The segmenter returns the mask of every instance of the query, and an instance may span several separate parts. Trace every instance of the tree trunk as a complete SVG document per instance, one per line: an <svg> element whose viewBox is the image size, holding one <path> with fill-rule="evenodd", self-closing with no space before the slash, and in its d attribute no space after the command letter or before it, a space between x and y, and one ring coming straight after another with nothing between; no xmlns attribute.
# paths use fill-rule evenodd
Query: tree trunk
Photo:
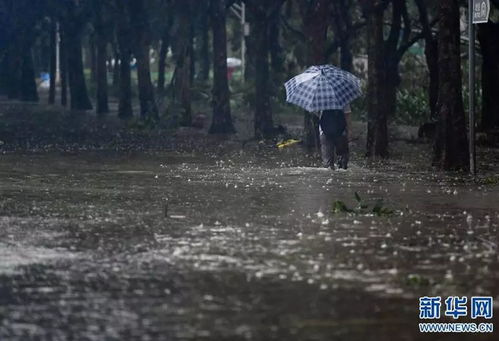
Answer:
<svg viewBox="0 0 499 341"><path fill-rule="evenodd" d="M226 21L226 9L224 0L212 0L211 5L213 38L214 62L213 68L214 72L213 91L213 113L212 124L210 130L210 134L227 134L235 132L231 116L230 97L227 74L227 44Z"/></svg>
<svg viewBox="0 0 499 341"><path fill-rule="evenodd" d="M436 38L431 40L427 40L426 44L425 53L427 63L429 72L429 100L431 116L432 119L437 119L438 115L437 110L437 106L439 87L439 75L438 52L438 44Z"/></svg>
<svg viewBox="0 0 499 341"><path fill-rule="evenodd" d="M482 94L483 104L481 126L483 130L487 131L499 129L499 45L497 39L499 35L499 23L495 23L489 22L489 23L478 25L478 35L483 59L482 70Z"/></svg>
<svg viewBox="0 0 499 341"><path fill-rule="evenodd" d="M117 40L120 60L115 62L115 67L119 67L120 74L119 77L120 82L119 85L119 100L118 117L125 120L133 118L131 78L131 69L130 65L131 59L131 33L128 20L124 19L117 24ZM124 8L121 8L120 15L123 18L127 18L128 14Z"/></svg>
<svg viewBox="0 0 499 341"><path fill-rule="evenodd" d="M60 72L60 79L61 103L62 107L67 105L68 85L68 75L67 68L68 70L67 59L67 51L66 36L63 30L60 30L60 46L59 50Z"/></svg>
<svg viewBox="0 0 499 341"><path fill-rule="evenodd" d="M149 55L149 44L142 41L139 46L135 48L135 55L137 59L138 86L139 90L139 98L141 110L141 116L143 119L150 118L155 120L159 119L158 111L155 99L154 91L151 79Z"/></svg>
<svg viewBox="0 0 499 341"><path fill-rule="evenodd" d="M200 37L201 41L200 54L199 58L200 60L200 79L205 82L209 80L210 72L210 48L209 30L203 28ZM202 14L202 27L209 27L208 19L209 19L207 14Z"/></svg>
<svg viewBox="0 0 499 341"><path fill-rule="evenodd" d="M137 60L137 66L138 84L141 118L146 119L159 120L159 115L155 97L154 90L151 79L150 66L150 54L149 56L150 45L149 36L150 36L148 24L149 20L143 0L134 0L128 2L130 11L130 17L133 30L133 48L134 54Z"/></svg>
<svg viewBox="0 0 499 341"><path fill-rule="evenodd" d="M351 72L353 71L353 58L351 42L351 38L349 37L345 37L345 39L341 41L340 50L340 65L342 69Z"/></svg>
<svg viewBox="0 0 499 341"><path fill-rule="evenodd" d="M66 41L65 39L65 44L67 55L68 76L71 104L71 110L90 110L93 108L89 98L84 74L84 70L82 58L82 49L80 28L75 25L76 24L66 22L64 26ZM68 22L72 18L67 18Z"/></svg>
<svg viewBox="0 0 499 341"><path fill-rule="evenodd" d="M368 91L367 89L368 114L367 157L381 157L383 158L388 156L387 121L385 106L386 84L384 45L383 27L384 9L376 1L369 10L367 18L368 46Z"/></svg>
<svg viewBox="0 0 499 341"><path fill-rule="evenodd" d="M84 55L87 57L85 60L87 63L90 62L90 80L92 84L96 84L97 82L97 66L97 55L96 38L94 33L90 38L89 41L87 51L88 52Z"/></svg>
<svg viewBox="0 0 499 341"><path fill-rule="evenodd" d="M8 93L8 80L9 76L8 67L8 55L6 52L0 59L0 95L5 95L5 97Z"/></svg>
<svg viewBox="0 0 499 341"><path fill-rule="evenodd" d="M269 48L268 19L263 11L259 11L255 16L255 24L252 29L256 49L255 62L255 117L254 122L255 136L258 138L268 138L272 137L274 123L273 122L272 112L270 100L269 85L270 76L269 69Z"/></svg>
<svg viewBox="0 0 499 341"><path fill-rule="evenodd" d="M195 43L195 30L194 25L195 24L191 23L189 44L190 66L189 75L190 73L190 83L193 84L195 79L196 71L196 64Z"/></svg>
<svg viewBox="0 0 499 341"><path fill-rule="evenodd" d="M192 50L190 46L191 32L191 5L190 1L182 0L176 0L177 26L177 30L175 35L174 50L174 56L176 64L174 79L174 102L180 105L181 109L180 126L192 126L191 93L191 54Z"/></svg>
<svg viewBox="0 0 499 341"><path fill-rule="evenodd" d="M163 92L165 89L165 85L166 81L165 77L166 67L166 60L170 42L169 28L167 28L163 34L163 36L161 40L161 44L158 63L158 82L157 87L159 92Z"/></svg>
<svg viewBox="0 0 499 341"><path fill-rule="evenodd" d="M269 36L270 34L270 51L272 71L276 77L276 81L280 81L279 77L284 71L284 59L285 61L284 51L280 43L281 28L280 15L282 13L278 10L273 12L270 19Z"/></svg>
<svg viewBox="0 0 499 341"><path fill-rule="evenodd" d="M308 66L324 64L326 61L326 50L328 23L329 8L330 4L329 0L316 0L309 3L302 0L300 3L301 8L303 25L307 40L307 60ZM304 120L305 138L305 146L317 153L320 151L319 127L319 121L316 115L306 112Z"/></svg>
<svg viewBox="0 0 499 341"><path fill-rule="evenodd" d="M97 85L97 114L101 115L105 114L109 112L108 97L108 90L107 67L107 42L102 32L97 32L96 41L96 48L97 52L96 63L97 71L96 69Z"/></svg>
<svg viewBox="0 0 499 341"><path fill-rule="evenodd" d="M435 165L445 170L469 169L468 154L468 148L465 118L462 96L461 66L460 51L460 16L458 0L439 0L440 17L438 42L439 48L439 73L440 85L437 108L439 113L439 119L435 149Z"/></svg>
<svg viewBox="0 0 499 341"><path fill-rule="evenodd" d="M113 86L114 90L119 88L120 80L120 61L121 59L119 49L116 43L113 43L112 46L114 63L112 63L112 59L109 60L109 64L112 65L112 78Z"/></svg>
<svg viewBox="0 0 499 341"><path fill-rule="evenodd" d="M339 41L338 45L340 49L340 64L341 68L347 71L353 71L352 37L357 33L353 27L352 16L352 8L353 6L350 0L337 0L332 3L333 14L332 19L332 25L335 37Z"/></svg>
<svg viewBox="0 0 499 341"><path fill-rule="evenodd" d="M7 88L7 95L9 99L19 99L20 97L21 78L22 62L23 55L18 47L19 44L13 41L8 48L6 56L7 60L8 67Z"/></svg>
<svg viewBox="0 0 499 341"><path fill-rule="evenodd" d="M50 36L50 82L49 95L48 104L55 104L56 91L57 69L57 22L53 19L51 19Z"/></svg>
<svg viewBox="0 0 499 341"><path fill-rule="evenodd" d="M29 49L25 49L22 64L20 86L20 99L23 101L33 102L37 102L39 98L37 91L37 87L35 79L36 78L34 69L32 52L31 48L27 48Z"/></svg>
<svg viewBox="0 0 499 341"><path fill-rule="evenodd" d="M424 0L416 0L416 4L419 12L420 21L425 42L425 54L429 75L429 98L431 117L432 119L436 120L438 115L436 105L437 105L439 86L438 75L439 71L438 66L438 44L436 39L433 34L428 15L427 5L426 5Z"/></svg>
<svg viewBox="0 0 499 341"><path fill-rule="evenodd" d="M9 99L18 99L24 101L38 101L37 87L36 85L31 43L23 40L11 42L6 54L8 68L7 73L7 94Z"/></svg>

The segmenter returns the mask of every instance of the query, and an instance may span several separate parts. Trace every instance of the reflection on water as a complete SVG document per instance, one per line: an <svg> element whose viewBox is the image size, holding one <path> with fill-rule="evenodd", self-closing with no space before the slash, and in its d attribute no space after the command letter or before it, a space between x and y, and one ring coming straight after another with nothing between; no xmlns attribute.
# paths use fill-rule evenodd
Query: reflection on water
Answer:
<svg viewBox="0 0 499 341"><path fill-rule="evenodd" d="M392 338L408 340L421 339L417 332L417 297L424 295L493 295L499 302L499 261L497 252L499 213L497 202L499 187L480 185L450 175L445 176L415 169L400 161L374 167L356 163L346 172L332 172L321 168L305 167L306 161L275 153L261 157L238 153L224 157L161 153L139 155L98 152L81 155L5 155L0 162L0 340L69 339L104 340L202 339L211 340L283 340L380 339ZM356 206L355 191L370 205L380 198L395 214L378 217L372 214L332 214L332 203L339 199L351 208Z"/></svg>

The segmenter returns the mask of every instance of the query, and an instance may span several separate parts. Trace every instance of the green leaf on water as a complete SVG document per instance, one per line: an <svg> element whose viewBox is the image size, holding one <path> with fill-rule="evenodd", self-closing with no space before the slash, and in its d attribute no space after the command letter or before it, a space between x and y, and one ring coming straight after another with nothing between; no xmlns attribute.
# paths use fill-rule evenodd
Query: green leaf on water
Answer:
<svg viewBox="0 0 499 341"><path fill-rule="evenodd" d="M431 283L430 279L418 274L409 274L405 280L405 284L409 286L416 287L422 287L430 285Z"/></svg>
<svg viewBox="0 0 499 341"><path fill-rule="evenodd" d="M355 211L347 207L347 205L342 201L335 201L333 205L333 213L352 213Z"/></svg>
<svg viewBox="0 0 499 341"><path fill-rule="evenodd" d="M361 203L362 200L359 194L357 193L359 192L355 192L355 197L358 203Z"/></svg>

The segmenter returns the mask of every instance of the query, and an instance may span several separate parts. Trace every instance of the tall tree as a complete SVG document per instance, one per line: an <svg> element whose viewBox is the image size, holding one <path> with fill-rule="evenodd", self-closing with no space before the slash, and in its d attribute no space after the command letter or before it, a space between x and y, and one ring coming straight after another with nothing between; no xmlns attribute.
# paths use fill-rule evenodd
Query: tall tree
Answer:
<svg viewBox="0 0 499 341"><path fill-rule="evenodd" d="M354 25L352 16L353 16L354 5L353 1L345 0L332 1L332 18L331 20L335 38L334 44L329 50L334 50L338 47L340 50L340 67L343 69L351 72L353 69L353 64L352 41L356 33L358 28L363 27L363 24Z"/></svg>
<svg viewBox="0 0 499 341"><path fill-rule="evenodd" d="M303 29L306 39L306 48L307 54L306 58L308 66L317 65L326 63L327 38L327 33L329 25L329 11L331 3L329 0L299 0L300 10L302 17ZM318 152L320 148L319 131L319 123L316 115L309 113L305 113L304 125L305 129L305 145L310 148L314 148L315 152Z"/></svg>
<svg viewBox="0 0 499 341"><path fill-rule="evenodd" d="M438 39L439 53L439 77L440 83L437 107L439 118L434 159L436 165L445 170L468 169L468 148L465 117L462 96L461 64L460 47L460 16L458 0L439 0L439 14L440 18Z"/></svg>
<svg viewBox="0 0 499 341"><path fill-rule="evenodd" d="M3 55L4 63L7 68L4 75L6 78L5 85L8 97L14 99L19 99L25 101L37 101L38 97L35 79L35 72L33 63L32 48L36 38L36 24L40 17L42 10L40 3L32 3L26 0L7 0L3 2L4 11L9 14L4 16L2 29L6 46L2 54Z"/></svg>
<svg viewBox="0 0 499 341"><path fill-rule="evenodd" d="M383 88L386 78L384 47L384 35L383 28L386 5L383 1L379 0L372 1L366 0L363 4L363 8L364 14L367 20L368 63L368 87L367 91L368 119L367 156L377 156L386 157L388 153L387 118L384 102L385 101Z"/></svg>
<svg viewBox="0 0 499 341"><path fill-rule="evenodd" d="M132 98L131 71L130 65L132 52L131 47L132 34L130 24L130 16L127 8L122 5L122 0L115 0L114 5L116 16L114 20L116 36L120 59L116 61L115 67L118 67L120 72L119 81L119 96L118 117L125 120L133 117Z"/></svg>
<svg viewBox="0 0 499 341"><path fill-rule="evenodd" d="M97 114L102 115L109 112L108 98L107 55L107 49L109 37L111 35L112 27L112 23L109 22L108 5L108 1L100 0L93 0L92 7L94 16L93 20L95 35L94 35L96 51L96 55L95 59L96 67L97 101Z"/></svg>
<svg viewBox="0 0 499 341"><path fill-rule="evenodd" d="M481 123L481 127L486 131L497 130L499 127L499 44L498 40L499 34L499 23L489 22L485 24L478 25L478 37L482 54L482 95L483 103Z"/></svg>
<svg viewBox="0 0 499 341"><path fill-rule="evenodd" d="M82 56L82 39L83 31L87 23L87 19L89 16L89 5L87 1L71 0L63 2L63 7L64 13L62 17L61 24L65 36L64 43L67 61L67 67L71 105L71 109L76 110L91 110L92 106L88 94L84 71Z"/></svg>
<svg viewBox="0 0 499 341"><path fill-rule="evenodd" d="M364 15L367 19L367 33L369 62L368 99L368 122L367 155L371 157L379 157L384 158L388 156L388 119L396 115L397 89L400 83L399 65L404 55L411 46L422 37L422 33L411 37L411 22L407 6L406 0L362 0ZM390 29L385 39L384 25L385 11L391 4L391 22Z"/></svg>
<svg viewBox="0 0 499 341"><path fill-rule="evenodd" d="M149 15L144 0L127 0L130 17L130 21L132 30L133 42L132 48L137 61L137 66L138 84L140 108L142 118L155 120L159 119L159 115L155 97L154 90L151 79L150 64L150 48L151 44L150 37L151 36Z"/></svg>
<svg viewBox="0 0 499 341"><path fill-rule="evenodd" d="M200 23L198 29L199 33L200 45L198 53L199 54L198 58L200 62L200 70L199 79L205 82L209 80L210 72L211 68L210 47L210 31L205 28L209 26L210 17L206 7L208 2L203 2L203 10L201 14Z"/></svg>
<svg viewBox="0 0 499 341"><path fill-rule="evenodd" d="M438 64L438 43L437 38L432 29L432 23L430 19L429 9L430 5L423 0L415 0L419 13L419 18L425 43L425 53L427 65L429 73L429 96L430 110L432 119L437 119L437 106L439 83L438 77L439 73Z"/></svg>
<svg viewBox="0 0 499 341"><path fill-rule="evenodd" d="M48 104L55 104L56 91L57 65L57 49L58 41L57 22L55 18L51 18L50 25L50 82L49 95Z"/></svg>
<svg viewBox="0 0 499 341"><path fill-rule="evenodd" d="M160 49L158 63L158 82L157 87L159 92L163 92L165 89L166 77L165 79L166 65L166 61L168 52L170 48L172 38L171 33L173 21L173 12L170 7L166 16L166 23L162 29L162 32L160 44L161 44Z"/></svg>
<svg viewBox="0 0 499 341"><path fill-rule="evenodd" d="M271 104L270 69L270 36L269 31L271 19L275 16L275 12L279 11L284 1L282 0L273 1L269 0L256 0L247 2L247 6L250 12L252 20L252 49L255 71L255 100L254 105L255 115L254 122L255 136L258 138L268 138L272 137L274 130L274 125Z"/></svg>
<svg viewBox="0 0 499 341"><path fill-rule="evenodd" d="M60 72L60 80L61 102L61 106L67 106L68 100L68 62L67 57L66 36L64 30L60 29L60 46L59 50Z"/></svg>
<svg viewBox="0 0 499 341"><path fill-rule="evenodd" d="M213 68L214 72L213 89L213 113L212 124L210 129L210 133L217 134L226 134L235 132L231 117L230 98L227 74L227 44L226 21L226 11L225 0L211 0L211 22L213 34Z"/></svg>

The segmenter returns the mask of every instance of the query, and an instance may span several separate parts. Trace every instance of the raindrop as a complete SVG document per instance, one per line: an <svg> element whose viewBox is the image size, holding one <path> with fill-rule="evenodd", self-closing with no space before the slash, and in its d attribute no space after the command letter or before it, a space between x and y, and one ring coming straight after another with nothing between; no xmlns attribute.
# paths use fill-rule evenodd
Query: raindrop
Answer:
<svg viewBox="0 0 499 341"><path fill-rule="evenodd" d="M469 228L472 228L473 220L473 216L470 214L468 214L466 218L466 222Z"/></svg>

